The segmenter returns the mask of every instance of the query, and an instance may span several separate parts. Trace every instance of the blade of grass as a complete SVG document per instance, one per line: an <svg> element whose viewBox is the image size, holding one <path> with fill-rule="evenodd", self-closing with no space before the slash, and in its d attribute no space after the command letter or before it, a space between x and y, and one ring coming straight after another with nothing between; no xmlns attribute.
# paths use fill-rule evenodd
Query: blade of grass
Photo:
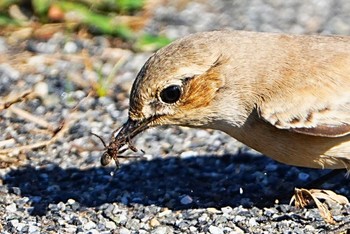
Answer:
<svg viewBox="0 0 350 234"><path fill-rule="evenodd" d="M52 4L52 0L32 0L32 5L35 12L37 14L41 17L45 17L51 4Z"/></svg>
<svg viewBox="0 0 350 234"><path fill-rule="evenodd" d="M111 85L112 80L115 76L115 75L120 68L125 62L126 58L125 57L121 57L116 64L115 64L107 78L105 78L103 77L101 69L100 69L97 71L98 75L98 85L96 91L98 96L101 97L106 96L108 93L108 87L110 83Z"/></svg>
<svg viewBox="0 0 350 234"><path fill-rule="evenodd" d="M134 45L134 49L136 50L145 51L154 51L169 44L172 41L168 38L163 36L156 36L148 34L145 34L139 37Z"/></svg>
<svg viewBox="0 0 350 234"><path fill-rule="evenodd" d="M144 0L115 0L116 4L121 12L131 12L139 10L144 6L145 2Z"/></svg>
<svg viewBox="0 0 350 234"><path fill-rule="evenodd" d="M21 24L20 23L18 20L13 19L7 15L5 14L1 14L0 12L0 26L6 26L13 25L17 26Z"/></svg>
<svg viewBox="0 0 350 234"><path fill-rule="evenodd" d="M120 36L124 39L130 39L133 37L133 33L129 27L120 23L116 22L115 17L101 14L91 11L88 7L83 4L65 1L60 1L56 3L66 14L71 16L71 20L77 21L86 24L97 31L101 33L112 35Z"/></svg>

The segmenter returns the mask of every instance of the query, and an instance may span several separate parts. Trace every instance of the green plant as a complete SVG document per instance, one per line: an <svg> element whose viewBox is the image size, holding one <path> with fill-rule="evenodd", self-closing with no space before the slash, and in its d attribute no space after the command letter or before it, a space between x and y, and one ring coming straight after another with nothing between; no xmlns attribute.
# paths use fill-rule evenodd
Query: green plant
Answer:
<svg viewBox="0 0 350 234"><path fill-rule="evenodd" d="M119 59L112 69L112 70L109 75L105 78L102 73L102 66L96 71L98 75L98 81L96 85L96 92L99 97L103 97L107 95L109 86L112 82L112 81L115 76L117 72L124 63L126 61L122 58L120 59Z"/></svg>

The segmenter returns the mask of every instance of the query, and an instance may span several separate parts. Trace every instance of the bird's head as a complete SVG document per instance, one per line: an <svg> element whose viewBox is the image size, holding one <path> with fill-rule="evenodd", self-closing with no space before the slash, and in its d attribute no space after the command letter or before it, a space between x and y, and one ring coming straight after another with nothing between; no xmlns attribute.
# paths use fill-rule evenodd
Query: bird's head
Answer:
<svg viewBox="0 0 350 234"><path fill-rule="evenodd" d="M178 125L192 127L207 128L211 128L221 114L220 106L223 102L223 95L218 95L218 93L225 93L226 73L225 75L224 68L229 58L224 55L223 46L217 47L222 42L222 38L214 32L213 33L195 34L176 41L168 46L157 51L145 64L137 76L133 84L130 97L129 118L116 138L122 138L126 136L131 138L146 129L150 127L162 125ZM229 107L234 111L234 107L229 105Z"/></svg>

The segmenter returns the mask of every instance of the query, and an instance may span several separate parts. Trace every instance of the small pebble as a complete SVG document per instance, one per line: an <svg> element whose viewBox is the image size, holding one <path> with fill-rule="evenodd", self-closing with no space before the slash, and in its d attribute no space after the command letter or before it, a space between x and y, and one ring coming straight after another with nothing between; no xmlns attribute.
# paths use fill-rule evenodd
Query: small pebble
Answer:
<svg viewBox="0 0 350 234"><path fill-rule="evenodd" d="M123 227L124 228L119 229L119 234L130 234L131 232L131 231Z"/></svg>
<svg viewBox="0 0 350 234"><path fill-rule="evenodd" d="M38 226L34 225L29 225L28 229L28 233L33 233L41 231L40 230L40 228Z"/></svg>
<svg viewBox="0 0 350 234"><path fill-rule="evenodd" d="M7 206L6 207L6 212L13 213L17 211L17 207L15 203L13 203Z"/></svg>
<svg viewBox="0 0 350 234"><path fill-rule="evenodd" d="M298 179L302 181L307 181L310 177L310 175L306 173L301 172L301 173L298 174Z"/></svg>
<svg viewBox="0 0 350 234"><path fill-rule="evenodd" d="M95 229L92 229L88 231L88 234L100 234L100 232L99 231Z"/></svg>
<svg viewBox="0 0 350 234"><path fill-rule="evenodd" d="M150 220L150 223L151 227L155 227L160 225L160 222L155 218L154 218Z"/></svg>
<svg viewBox="0 0 350 234"><path fill-rule="evenodd" d="M221 228L211 225L209 228L209 232L212 234L224 234L223 230Z"/></svg>
<svg viewBox="0 0 350 234"><path fill-rule="evenodd" d="M115 223L111 221L107 221L105 225L107 229L109 229L113 230L117 228L116 224Z"/></svg>
<svg viewBox="0 0 350 234"><path fill-rule="evenodd" d="M245 220L246 218L246 217L238 215L237 215L233 217L233 221L236 222L240 222Z"/></svg>
<svg viewBox="0 0 350 234"><path fill-rule="evenodd" d="M10 221L10 223L13 227L17 227L18 223L19 225L19 220L18 219L14 219Z"/></svg>
<svg viewBox="0 0 350 234"><path fill-rule="evenodd" d="M35 84L34 89L35 93L41 97L42 98L46 98L48 94L49 90L48 85L47 83L42 81L43 82L39 82Z"/></svg>
<svg viewBox="0 0 350 234"><path fill-rule="evenodd" d="M172 211L170 210L165 210L157 215L160 217L163 217L168 215L172 213Z"/></svg>
<svg viewBox="0 0 350 234"><path fill-rule="evenodd" d="M198 155L198 152L192 151L185 151L181 153L180 156L180 157L186 159L184 158L194 157Z"/></svg>
<svg viewBox="0 0 350 234"><path fill-rule="evenodd" d="M24 231L22 230L25 229L26 225L25 223L19 223L15 226L14 226L16 229L17 230L20 232ZM31 233L34 231L30 230L28 231L31 231ZM28 228L30 229L30 227Z"/></svg>
<svg viewBox="0 0 350 234"><path fill-rule="evenodd" d="M21 189L18 187L13 187L12 189L14 194L19 195L21 195Z"/></svg>
<svg viewBox="0 0 350 234"><path fill-rule="evenodd" d="M232 207L226 206L227 207L222 207L221 210L223 213L229 213L233 211Z"/></svg>
<svg viewBox="0 0 350 234"><path fill-rule="evenodd" d="M190 196L186 195L182 197L180 201L182 203L180 204L186 205L190 204L194 201L193 200Z"/></svg>
<svg viewBox="0 0 350 234"><path fill-rule="evenodd" d="M277 170L278 169L278 165L275 163L269 163L265 168L267 171L272 172Z"/></svg>
<svg viewBox="0 0 350 234"><path fill-rule="evenodd" d="M66 207L65 203L61 202L60 201L57 205L58 208L63 211L67 208Z"/></svg>
<svg viewBox="0 0 350 234"><path fill-rule="evenodd" d="M118 215L114 216L116 217L112 217L113 221L117 223L118 224L124 224L126 223L128 219L127 216L126 216L122 214Z"/></svg>
<svg viewBox="0 0 350 234"><path fill-rule="evenodd" d="M84 228L87 230L88 230L92 229L96 227L96 223L92 221L88 221L88 222L84 224Z"/></svg>
<svg viewBox="0 0 350 234"><path fill-rule="evenodd" d="M248 222L249 226L253 227L258 225L258 224L255 218L250 218Z"/></svg>
<svg viewBox="0 0 350 234"><path fill-rule="evenodd" d="M78 49L78 48L77 44L71 41L70 41L66 43L64 47L64 52L69 53L69 54L76 53Z"/></svg>
<svg viewBox="0 0 350 234"><path fill-rule="evenodd" d="M219 213L221 212L217 209L212 207L208 207L210 208L207 208L207 211L210 213L216 213L214 214Z"/></svg>
<svg viewBox="0 0 350 234"><path fill-rule="evenodd" d="M67 200L67 202L69 205L73 205L75 202L75 200L70 198L70 199Z"/></svg>
<svg viewBox="0 0 350 234"><path fill-rule="evenodd" d="M173 229L171 227L167 226L160 226L158 227L157 227L151 231L151 234L171 234L173 233Z"/></svg>

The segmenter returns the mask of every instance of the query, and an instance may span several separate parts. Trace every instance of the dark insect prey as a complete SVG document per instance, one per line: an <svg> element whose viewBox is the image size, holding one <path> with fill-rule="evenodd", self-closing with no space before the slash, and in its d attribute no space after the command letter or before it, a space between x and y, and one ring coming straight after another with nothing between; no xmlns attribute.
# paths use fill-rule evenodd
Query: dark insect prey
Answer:
<svg viewBox="0 0 350 234"><path fill-rule="evenodd" d="M117 168L120 166L118 158L131 158L142 157L140 156L133 156L127 155L129 156L121 155L124 152L129 149L133 151L133 152L137 152L139 150L134 146L133 146L129 137L117 138L119 137L114 137L115 133L120 130L118 129L112 133L112 139L110 142L108 146L107 145L103 139L98 135L94 133L90 133L93 135L99 138L103 144L105 148L105 152L103 153L101 157L100 162L102 166L106 166L113 160L114 160ZM120 148L125 145L127 145L127 148L120 150ZM141 152L143 152L142 149Z"/></svg>

